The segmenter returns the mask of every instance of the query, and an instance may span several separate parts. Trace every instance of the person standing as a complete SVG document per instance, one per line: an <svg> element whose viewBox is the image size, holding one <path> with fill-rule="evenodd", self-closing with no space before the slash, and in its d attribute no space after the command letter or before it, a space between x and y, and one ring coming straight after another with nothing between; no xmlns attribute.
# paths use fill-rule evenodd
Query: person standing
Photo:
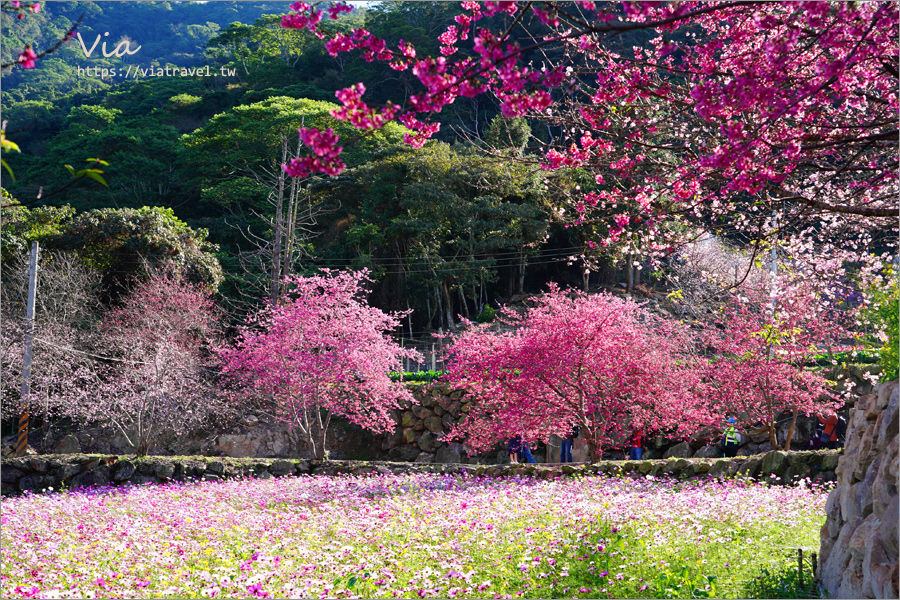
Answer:
<svg viewBox="0 0 900 600"><path fill-rule="evenodd" d="M521 450L522 440L521 435L517 435L510 439L508 448L510 463L517 463L519 454Z"/></svg>
<svg viewBox="0 0 900 600"><path fill-rule="evenodd" d="M536 463L536 461L531 454L528 442L522 440L520 436L516 436L521 440L517 457L519 462Z"/></svg>
<svg viewBox="0 0 900 600"><path fill-rule="evenodd" d="M742 440L741 434L737 432L735 427L736 421L732 416L727 419L727 425L722 437L721 442L725 457L729 457L732 458L736 456L741 444Z"/></svg>
<svg viewBox="0 0 900 600"><path fill-rule="evenodd" d="M561 440L560 463L573 462L572 453L574 441L580 434L580 427L576 424L571 429L567 435Z"/></svg>
<svg viewBox="0 0 900 600"><path fill-rule="evenodd" d="M839 420L836 413L829 413L824 416L822 415L817 415L818 420L823 426L820 436L822 446L831 449L837 448L838 442L838 436L837 427Z"/></svg>
<svg viewBox="0 0 900 600"><path fill-rule="evenodd" d="M642 460L643 449L642 447L643 431L641 426L632 427L632 431L630 447L630 460Z"/></svg>

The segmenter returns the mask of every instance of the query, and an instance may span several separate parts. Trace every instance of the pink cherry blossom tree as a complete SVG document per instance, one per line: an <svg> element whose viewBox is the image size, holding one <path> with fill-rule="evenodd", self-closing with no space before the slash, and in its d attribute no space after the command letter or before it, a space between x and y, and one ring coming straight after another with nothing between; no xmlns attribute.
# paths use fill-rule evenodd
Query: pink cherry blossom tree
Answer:
<svg viewBox="0 0 900 600"><path fill-rule="evenodd" d="M401 105L371 106L363 101L364 85L358 84L336 92L342 106L333 115L366 131L396 118L410 130L406 141L417 148L440 129L434 115L458 99L490 94L498 100L504 116L542 119L560 135L542 151L545 170L580 167L595 173L596 188L570 190L568 213L577 224L608 220L600 244L622 246L626 252L661 253L693 236L722 231L751 240L751 262L768 241L813 275L821 264L838 265L849 259L877 271L896 249L898 201L898 6L896 2L552 2L464 1L455 23L440 36L442 57L420 57L410 43L400 40L394 47L363 29L341 34L326 24L350 8L340 1L324 11L316 5L297 1L282 22L284 27L309 29L326 39L330 54L358 51L366 61L384 61L397 71L411 70L422 86ZM295 175L339 172L339 145L330 134L303 133L315 156L285 166ZM624 50L619 42L624 33L649 31L649 43ZM530 19L527 47L515 42L514 30ZM485 18L503 16L508 22L491 30Z"/></svg>
<svg viewBox="0 0 900 600"><path fill-rule="evenodd" d="M705 404L689 331L676 322L657 318L632 301L605 294L586 295L553 287L522 315L505 308L500 319L505 331L496 331L491 325L468 324L449 349L448 382L465 389L474 398L471 411L465 420L451 432L451 437L462 437L473 449L486 449L501 440L520 434L529 440L569 431L573 425L579 425L586 439L591 457L598 458L604 446L622 440L632 425L641 425L647 432L664 430L667 435L686 437L703 426L716 422L715 412Z"/></svg>
<svg viewBox="0 0 900 600"><path fill-rule="evenodd" d="M83 368L73 373L66 392L59 395L56 402L59 412L88 422L109 423L124 437L137 454L146 455L163 431L182 433L202 425L214 417L227 417L233 409L215 385L220 339L219 317L209 292L168 273L156 272L147 279L138 283L121 304L106 313L99 331L99 341L93 351L79 353L97 361L92 369Z"/></svg>
<svg viewBox="0 0 900 600"><path fill-rule="evenodd" d="M737 416L748 425L760 425L767 431L772 448L789 450L799 413L810 415L836 410L842 403L834 391L834 382L827 381L821 373L807 369L805 365L815 355L848 338L849 332L843 328L836 304L823 299L812 287L802 281L780 283L782 288L775 296L745 288L734 294L729 302L715 316L707 332L706 341L716 355L707 366L705 375L710 384L708 391L722 416ZM776 417L786 411L792 412L792 420L782 445L776 436Z"/></svg>
<svg viewBox="0 0 900 600"><path fill-rule="evenodd" d="M402 357L421 359L416 351L401 348L387 333L400 325L403 314L388 314L367 305L363 296L367 272L326 272L322 275L288 278L286 286L290 291L283 302L262 309L240 333L236 346L225 352L224 376L241 388L254 391L267 400L280 418L296 427L304 436L315 459L324 458L327 429L333 415L343 416L364 428L381 432L391 431L395 425L389 411L414 398L401 382L392 382L388 373L402 369Z"/></svg>

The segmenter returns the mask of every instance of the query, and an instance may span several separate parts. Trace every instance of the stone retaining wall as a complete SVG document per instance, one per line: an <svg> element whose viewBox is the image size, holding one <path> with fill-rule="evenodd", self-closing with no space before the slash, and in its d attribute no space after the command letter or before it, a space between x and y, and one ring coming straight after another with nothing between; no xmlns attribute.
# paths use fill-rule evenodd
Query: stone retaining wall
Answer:
<svg viewBox="0 0 900 600"><path fill-rule="evenodd" d="M163 483L173 481L212 481L245 477L265 479L284 476L389 473L460 473L464 471L477 476L500 477L514 475L537 476L608 474L668 476L684 479L694 477L752 477L780 484L790 483L806 477L819 481L834 480L834 470L838 463L839 450L811 452L773 452L763 455L730 459L683 459L632 461L604 461L593 464L539 465L531 464L481 465L387 462L248 459L197 457L121 457L114 455L47 455L3 459L0 474L3 496L13 496L21 493L80 488Z"/></svg>
<svg viewBox="0 0 900 600"><path fill-rule="evenodd" d="M847 444L836 470L838 484L829 496L826 506L827 518L821 532L820 568L818 574L822 586L832 598L898 598L898 510L898 411L898 381L876 385L874 392L858 401L848 422Z"/></svg>

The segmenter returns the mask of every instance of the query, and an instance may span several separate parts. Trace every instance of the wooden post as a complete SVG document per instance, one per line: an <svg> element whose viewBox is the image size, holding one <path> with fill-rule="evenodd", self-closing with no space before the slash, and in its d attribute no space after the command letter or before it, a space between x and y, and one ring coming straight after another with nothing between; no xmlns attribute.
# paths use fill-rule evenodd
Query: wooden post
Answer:
<svg viewBox="0 0 900 600"><path fill-rule="evenodd" d="M799 587L802 588L803 586L803 553L802 548L798 548L798 575Z"/></svg>
<svg viewBox="0 0 900 600"><path fill-rule="evenodd" d="M812 551L811 555L812 571L814 580L816 579L817 575L818 566L817 563L817 553Z"/></svg>
<svg viewBox="0 0 900 600"><path fill-rule="evenodd" d="M15 456L23 456L27 445L28 437L30 416L28 406L28 402L30 394L31 372L34 326L34 312L37 278L37 270L39 246L35 240L32 244L29 274L29 282L26 309L25 344L23 363L21 394L20 393L23 411L19 421L17 446Z"/></svg>
<svg viewBox="0 0 900 600"><path fill-rule="evenodd" d="M634 273L632 267L633 257L632 253L628 253L626 257L626 293L629 294L633 293L634 289L634 281L633 277Z"/></svg>

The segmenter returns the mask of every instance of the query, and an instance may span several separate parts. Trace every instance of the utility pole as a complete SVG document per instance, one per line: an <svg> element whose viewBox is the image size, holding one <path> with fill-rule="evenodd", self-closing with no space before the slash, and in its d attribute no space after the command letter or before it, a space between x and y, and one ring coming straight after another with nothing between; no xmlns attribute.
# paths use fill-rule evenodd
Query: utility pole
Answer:
<svg viewBox="0 0 900 600"><path fill-rule="evenodd" d="M23 364L23 378L21 390L21 398L23 411L19 421L17 446L15 456L23 456L27 445L30 415L28 406L31 384L31 369L34 328L34 313L37 279L39 245L36 240L32 244L29 274L29 283L26 309L25 346Z"/></svg>
<svg viewBox="0 0 900 600"><path fill-rule="evenodd" d="M772 276L770 293L771 297L770 299L773 321L775 316L777 285L777 244L773 240L771 251L771 276ZM773 211L772 216L775 229L775 239L777 242L778 236L778 215L777 211Z"/></svg>

